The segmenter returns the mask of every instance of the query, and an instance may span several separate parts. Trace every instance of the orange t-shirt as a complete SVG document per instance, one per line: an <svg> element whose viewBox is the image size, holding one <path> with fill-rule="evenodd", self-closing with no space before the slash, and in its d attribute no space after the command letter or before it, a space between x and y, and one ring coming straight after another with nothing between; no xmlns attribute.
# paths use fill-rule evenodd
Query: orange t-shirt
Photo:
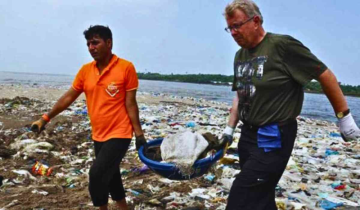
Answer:
<svg viewBox="0 0 360 210"><path fill-rule="evenodd" d="M134 67L132 63L113 55L107 67L103 70L101 76L96 65L96 61L86 64L80 69L73 83L72 88L77 91L85 93L86 97L88 111L92 127L92 136L93 140L101 142L106 141L112 138L132 138L133 134L133 128L125 106L125 97L126 91L134 90L138 88L138 78Z"/></svg>

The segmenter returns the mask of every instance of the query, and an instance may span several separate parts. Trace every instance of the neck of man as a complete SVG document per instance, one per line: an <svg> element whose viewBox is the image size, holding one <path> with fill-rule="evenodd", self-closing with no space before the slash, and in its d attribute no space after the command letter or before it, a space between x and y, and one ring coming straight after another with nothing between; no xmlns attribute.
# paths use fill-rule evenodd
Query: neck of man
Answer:
<svg viewBox="0 0 360 210"><path fill-rule="evenodd" d="M259 27L261 28L258 28L258 32L255 34L257 34L254 40L252 45L250 46L250 50L251 49L259 45L265 37L266 36L266 32L263 27Z"/></svg>
<svg viewBox="0 0 360 210"><path fill-rule="evenodd" d="M99 70L100 75L101 74L104 68L105 69L107 67L110 62L111 59L113 55L111 51L110 53L106 54L108 55L103 58L105 59L98 60L96 61L96 65Z"/></svg>

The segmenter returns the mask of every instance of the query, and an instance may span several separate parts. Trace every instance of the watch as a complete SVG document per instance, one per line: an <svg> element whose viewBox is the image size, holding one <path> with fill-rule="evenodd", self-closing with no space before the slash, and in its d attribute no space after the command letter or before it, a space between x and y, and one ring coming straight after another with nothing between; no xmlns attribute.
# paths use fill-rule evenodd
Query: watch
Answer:
<svg viewBox="0 0 360 210"><path fill-rule="evenodd" d="M342 112L338 112L336 113L336 117L339 119L341 119L350 113L350 109L345 110L347 111Z"/></svg>

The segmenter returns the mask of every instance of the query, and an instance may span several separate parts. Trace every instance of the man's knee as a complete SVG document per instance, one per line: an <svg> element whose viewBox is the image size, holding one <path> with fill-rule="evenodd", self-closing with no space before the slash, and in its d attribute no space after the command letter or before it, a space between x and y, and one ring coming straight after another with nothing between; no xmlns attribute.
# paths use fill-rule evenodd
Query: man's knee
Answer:
<svg viewBox="0 0 360 210"><path fill-rule="evenodd" d="M99 166L96 165L98 164L93 164L90 169L89 172L89 178L90 182L94 182L94 181L98 182L101 181L104 173Z"/></svg>

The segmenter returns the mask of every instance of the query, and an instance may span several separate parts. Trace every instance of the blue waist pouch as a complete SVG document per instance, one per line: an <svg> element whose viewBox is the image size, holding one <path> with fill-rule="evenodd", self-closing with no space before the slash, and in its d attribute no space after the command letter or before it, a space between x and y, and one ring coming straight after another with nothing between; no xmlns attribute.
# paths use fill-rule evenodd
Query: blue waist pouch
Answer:
<svg viewBox="0 0 360 210"><path fill-rule="evenodd" d="M273 124L266 125L259 128L257 133L258 147L260 148L264 148L265 153L266 152L270 152L281 148L281 135L278 124L277 123L273 123Z"/></svg>

